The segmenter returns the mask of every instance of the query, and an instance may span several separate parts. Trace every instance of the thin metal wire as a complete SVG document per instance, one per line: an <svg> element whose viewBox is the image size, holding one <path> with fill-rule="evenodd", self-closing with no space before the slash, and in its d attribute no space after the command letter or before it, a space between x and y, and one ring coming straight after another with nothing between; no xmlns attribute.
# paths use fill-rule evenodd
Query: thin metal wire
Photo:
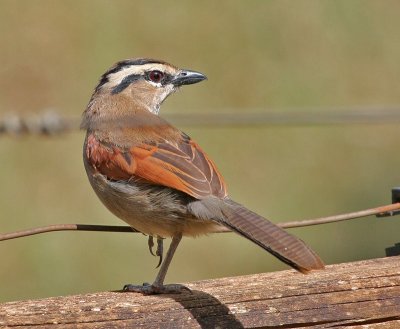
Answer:
<svg viewBox="0 0 400 329"><path fill-rule="evenodd" d="M280 111L268 109L240 109L240 112L217 110L207 113L175 114L166 114L165 117L174 123L182 125L197 126L260 126L264 125L285 126L318 125L357 124L391 124L400 122L400 106L390 107L381 106L383 107L374 107L328 108L301 108L285 109L285 111Z"/></svg>
<svg viewBox="0 0 400 329"><path fill-rule="evenodd" d="M0 134L11 135L15 136L20 135L40 135L53 136L72 131L75 131L79 129L80 118L69 118L61 116L59 113L52 111L47 111L39 115L25 117L15 114L9 114L5 116L0 121Z"/></svg>
<svg viewBox="0 0 400 329"><path fill-rule="evenodd" d="M128 226L117 226L97 225L75 224L60 224L56 225L53 225L25 230L3 234L0 234L0 241L2 241L34 235L44 233L59 231L86 231L117 232L140 233L140 232ZM400 203L396 203L375 208L339 215L305 220L280 223L276 224L283 228L293 228L330 223L375 215L388 214L392 215L399 211L400 211ZM232 232L226 228L215 233L225 233Z"/></svg>
<svg viewBox="0 0 400 329"><path fill-rule="evenodd" d="M400 107L372 107L370 108L350 108L346 111L343 109L315 109L307 111L274 112L232 113L225 113L217 112L201 114L184 114L166 115L170 120L180 125L201 126L230 126L263 125L320 125L325 124L396 123L400 122ZM25 118L15 115L9 115L0 121L0 133L13 135L30 134L53 135L79 129L79 118L65 118L52 111L48 111L39 116ZM5 234L0 234L0 241L47 232L71 230L90 231L125 232L138 232L129 227L74 224L60 224ZM400 202L391 205L365 210L358 212L308 220L277 224L284 228L300 227L335 222L377 214L393 214L400 210Z"/></svg>
<svg viewBox="0 0 400 329"><path fill-rule="evenodd" d="M163 116L172 123L179 126L208 127L255 126L271 125L276 126L316 126L320 125L359 124L389 124L400 123L400 106L381 106L376 107L324 108L300 108L286 109L282 111L267 109L251 109L229 110L214 110L201 113L175 114L166 112ZM19 135L44 135L51 136L79 130L80 116L67 118L53 110L36 115L25 117L12 113L4 116L0 121L0 134Z"/></svg>

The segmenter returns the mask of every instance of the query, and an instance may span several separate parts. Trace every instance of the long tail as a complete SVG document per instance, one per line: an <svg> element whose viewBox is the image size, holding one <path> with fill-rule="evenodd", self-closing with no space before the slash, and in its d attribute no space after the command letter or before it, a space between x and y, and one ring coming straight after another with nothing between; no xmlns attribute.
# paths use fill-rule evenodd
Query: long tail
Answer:
<svg viewBox="0 0 400 329"><path fill-rule="evenodd" d="M255 243L295 269L303 273L324 268L324 264L317 254L312 250L301 240L285 231L269 221L232 200L224 200L231 206L233 211L224 212L224 218L220 223Z"/></svg>

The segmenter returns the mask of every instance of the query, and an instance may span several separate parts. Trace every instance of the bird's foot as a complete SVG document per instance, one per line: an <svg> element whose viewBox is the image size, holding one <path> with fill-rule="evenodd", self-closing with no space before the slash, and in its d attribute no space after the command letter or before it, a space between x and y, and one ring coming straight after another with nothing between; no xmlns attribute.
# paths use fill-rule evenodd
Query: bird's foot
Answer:
<svg viewBox="0 0 400 329"><path fill-rule="evenodd" d="M176 294L186 292L191 292L191 290L185 286L183 285L178 284L158 285L146 283L143 283L143 285L136 285L128 284L123 287L123 291L126 292L136 292L141 293L146 295L159 294Z"/></svg>

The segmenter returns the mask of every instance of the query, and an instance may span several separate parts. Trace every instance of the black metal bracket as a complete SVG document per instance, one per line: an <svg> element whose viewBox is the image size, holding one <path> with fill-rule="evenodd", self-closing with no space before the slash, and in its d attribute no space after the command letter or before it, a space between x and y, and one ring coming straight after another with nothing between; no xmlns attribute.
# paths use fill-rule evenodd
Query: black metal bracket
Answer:
<svg viewBox="0 0 400 329"><path fill-rule="evenodd" d="M400 243L397 243L393 245L393 246L385 248L385 252L387 257L397 256L400 255Z"/></svg>
<svg viewBox="0 0 400 329"><path fill-rule="evenodd" d="M393 187L391 191L392 195L392 202L393 204L398 203L400 203L400 187L395 187L394 189ZM395 211L390 211L377 214L376 217L386 217L398 215L400 214L400 210L393 210Z"/></svg>

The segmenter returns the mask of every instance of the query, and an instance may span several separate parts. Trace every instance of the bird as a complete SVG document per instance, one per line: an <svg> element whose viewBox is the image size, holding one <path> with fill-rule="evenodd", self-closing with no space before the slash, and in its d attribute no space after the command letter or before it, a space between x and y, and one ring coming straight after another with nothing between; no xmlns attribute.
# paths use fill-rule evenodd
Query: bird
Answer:
<svg viewBox="0 0 400 329"><path fill-rule="evenodd" d="M167 271L176 250L183 236L194 237L228 229L249 240L298 271L304 273L324 268L324 263L317 254L302 241L229 197L224 179L213 161L192 138L159 116L160 107L167 97L186 85L196 84L207 79L205 75L196 71L179 68L164 61L148 58L133 58L117 62L102 75L82 116L81 128L87 131L83 147L83 161L90 184L101 201L111 212L136 230L148 236L148 247L153 256L154 238L157 242L156 255L160 257L160 269L153 283L145 283L141 285L127 284L122 290L147 294L179 293L189 289L179 284L164 284ZM166 237L173 239L163 261L163 241Z"/></svg>

